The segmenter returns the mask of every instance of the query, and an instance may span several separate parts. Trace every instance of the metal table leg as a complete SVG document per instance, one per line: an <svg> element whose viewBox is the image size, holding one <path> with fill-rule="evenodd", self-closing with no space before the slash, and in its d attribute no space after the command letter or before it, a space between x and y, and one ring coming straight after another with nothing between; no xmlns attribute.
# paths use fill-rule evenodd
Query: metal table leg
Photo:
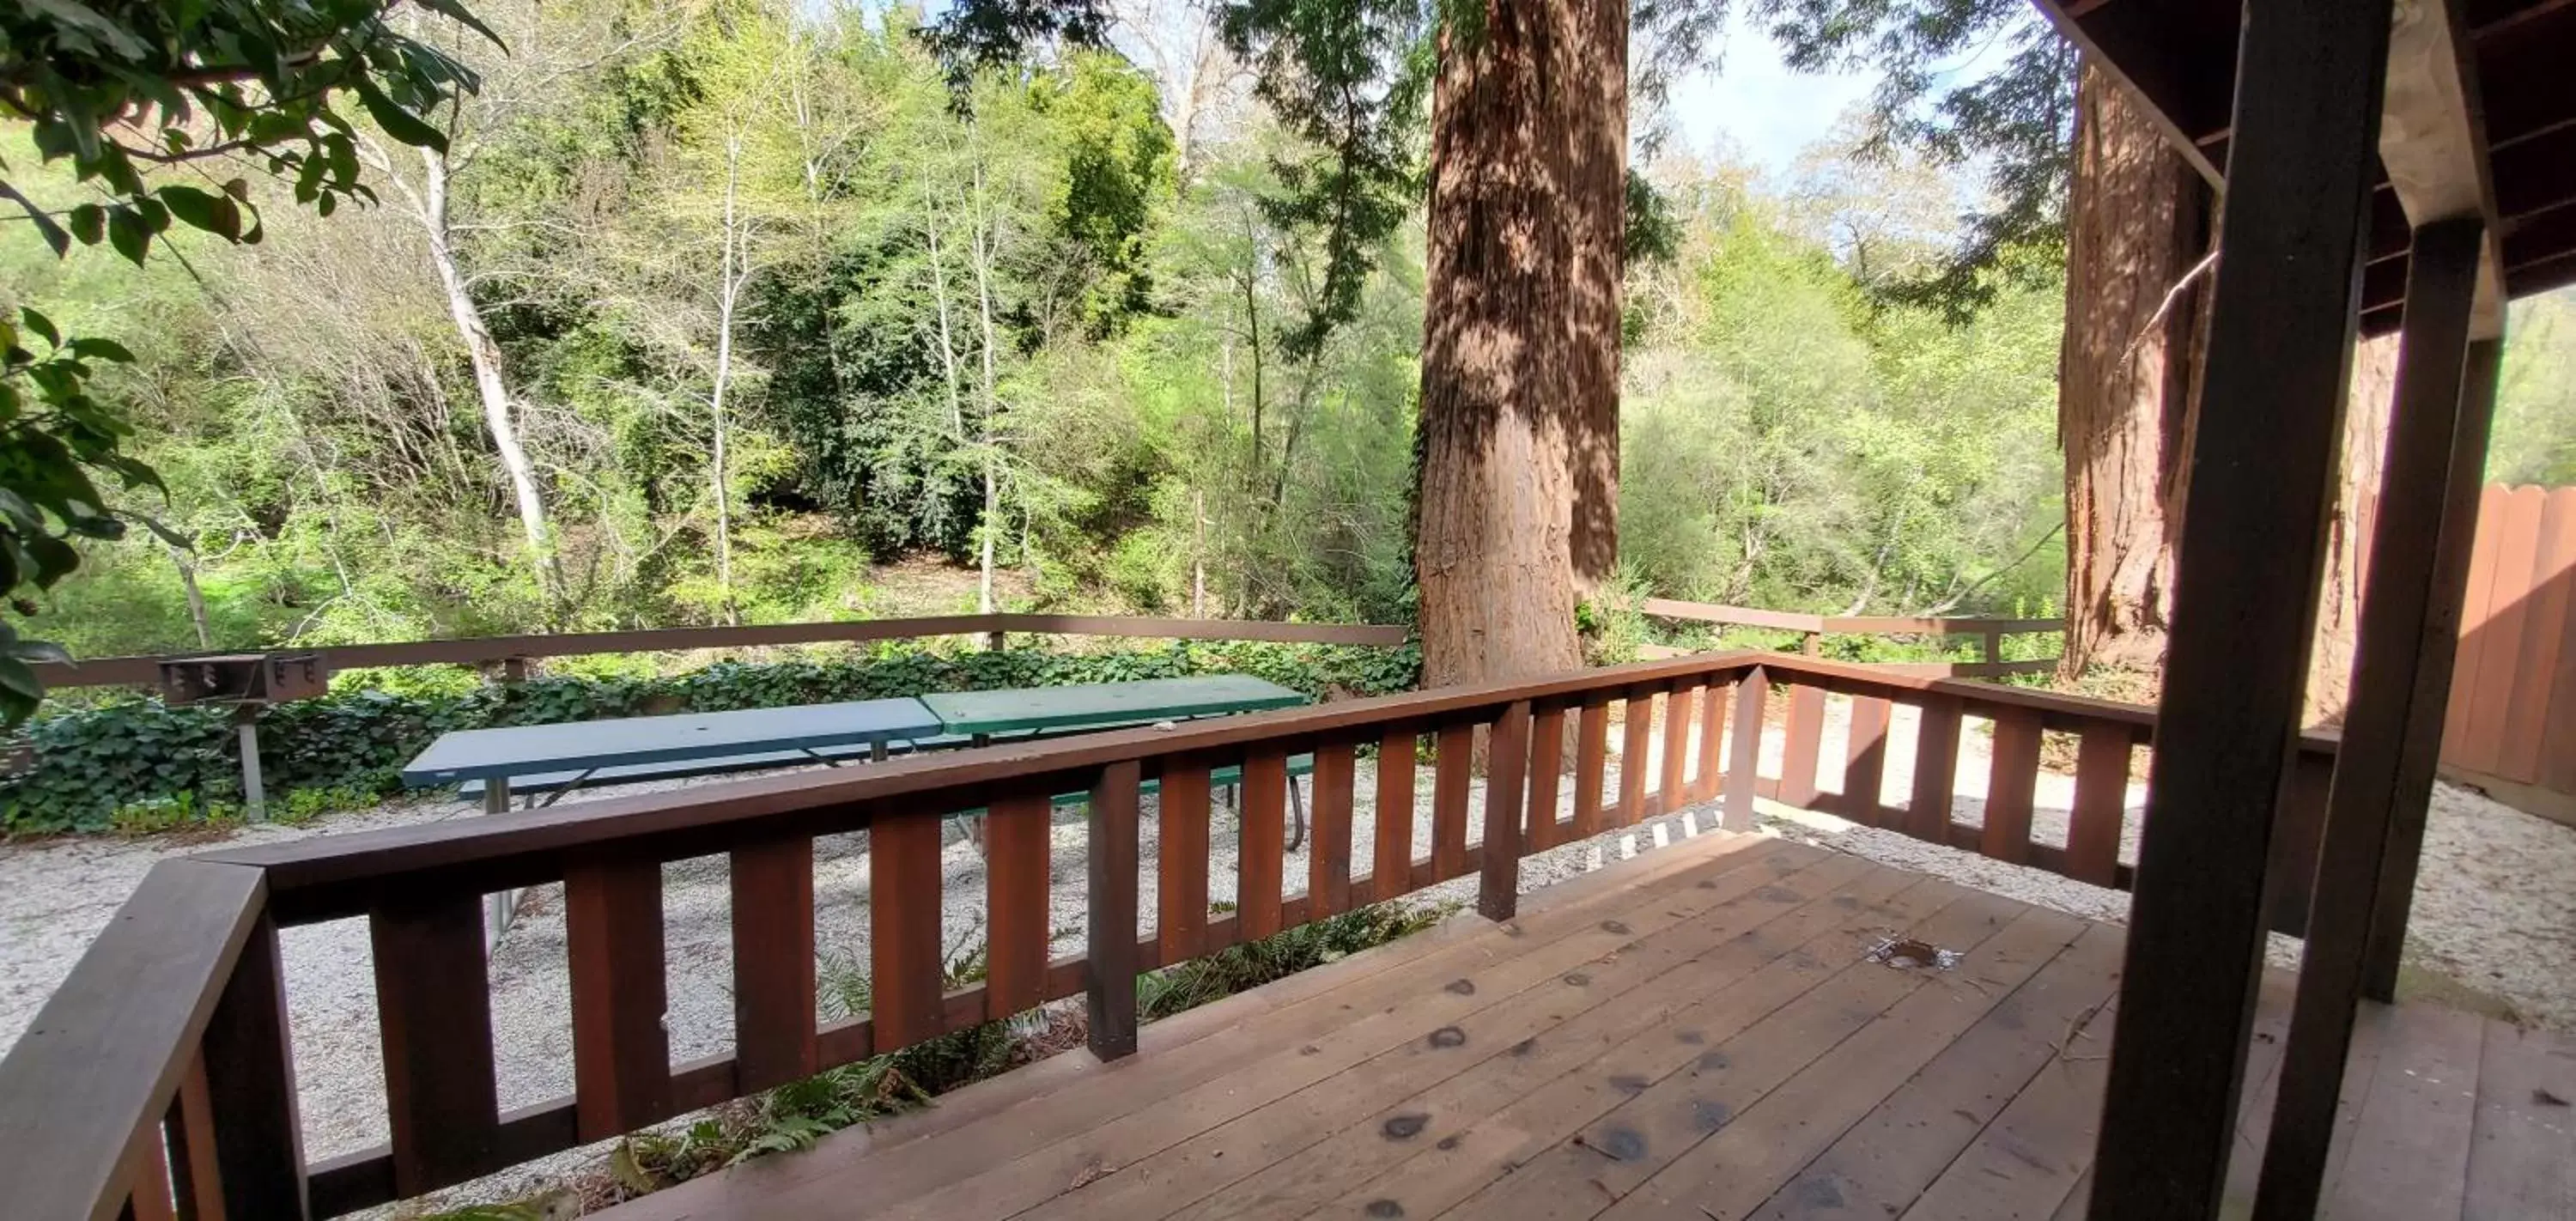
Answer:
<svg viewBox="0 0 2576 1221"><path fill-rule="evenodd" d="M514 917L521 891L513 888L489 894L485 898L486 907L485 934L487 957L497 948L498 941ZM486 778L483 796L484 813L488 816L508 813L510 807L511 791L508 777Z"/></svg>

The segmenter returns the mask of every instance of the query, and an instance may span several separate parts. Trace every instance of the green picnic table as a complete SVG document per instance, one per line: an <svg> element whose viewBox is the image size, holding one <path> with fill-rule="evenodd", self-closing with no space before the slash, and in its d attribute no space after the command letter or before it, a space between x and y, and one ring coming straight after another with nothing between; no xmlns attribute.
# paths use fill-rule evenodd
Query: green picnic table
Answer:
<svg viewBox="0 0 2576 1221"><path fill-rule="evenodd" d="M918 697L948 733L980 740L999 735L1103 729L1292 707L1308 702L1301 693L1255 677L1229 674L999 690L936 693Z"/></svg>

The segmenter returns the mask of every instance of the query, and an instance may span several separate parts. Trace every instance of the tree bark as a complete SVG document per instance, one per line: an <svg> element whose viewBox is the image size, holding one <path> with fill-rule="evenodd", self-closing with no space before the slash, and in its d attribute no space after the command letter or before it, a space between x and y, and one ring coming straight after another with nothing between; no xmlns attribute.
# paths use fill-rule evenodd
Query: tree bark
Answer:
<svg viewBox="0 0 2576 1221"><path fill-rule="evenodd" d="M433 265L439 278L453 324L466 347L486 424L513 490L516 506L541 596L551 615L557 612L561 581L548 530L544 501L532 463L520 440L499 348L469 292L452 245L448 217L448 165L443 155L431 150L420 151L424 168L421 216Z"/></svg>
<svg viewBox="0 0 2576 1221"><path fill-rule="evenodd" d="M2350 381L2336 502L2328 524L2327 552L2307 682L2306 721L2311 724L2340 722L2348 704L2373 518L2382 475L2395 387L2398 336L2390 335L2359 341L2355 351Z"/></svg>
<svg viewBox="0 0 2576 1221"><path fill-rule="evenodd" d="M1432 124L1432 167L1415 540L1426 685L1449 685L1569 670L1581 664L1574 609L1585 583L1607 576L1615 549L1616 420L1626 133L1626 0L1486 0L1481 26L1452 19L1443 36Z"/></svg>
<svg viewBox="0 0 2576 1221"><path fill-rule="evenodd" d="M2080 71L2068 218L2066 314L2061 351L2059 422L2067 519L2067 584L2062 677L2072 680L2096 664L2148 670L2160 667L2172 594L2173 548L2181 526L2208 277L2183 285L2209 248L2208 188L2117 84L2087 62Z"/></svg>

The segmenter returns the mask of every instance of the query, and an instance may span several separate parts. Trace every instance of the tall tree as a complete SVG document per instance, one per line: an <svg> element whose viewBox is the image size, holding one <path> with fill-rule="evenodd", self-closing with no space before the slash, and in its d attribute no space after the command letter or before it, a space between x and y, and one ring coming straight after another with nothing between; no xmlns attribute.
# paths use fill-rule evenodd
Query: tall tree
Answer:
<svg viewBox="0 0 2576 1221"><path fill-rule="evenodd" d="M1615 548L1619 324L1626 171L1626 5L1623 0L1488 0L1478 21L1454 19L1443 32L1432 122L1429 263L1421 399L1416 555L1426 683L1443 686L1579 667L1574 605L1584 585L1606 576Z"/></svg>
<svg viewBox="0 0 2576 1221"><path fill-rule="evenodd" d="M2197 392L2201 289L2184 281L2207 255L2209 194L2197 171L2169 147L2162 133L2102 72L2088 64L2082 71L2071 167L2067 233L2067 318L2061 347L2059 413L2067 520L2066 634L2060 673L2074 679L2095 663L2152 670L2161 660L2171 599L2172 561L2186 489L2186 463Z"/></svg>

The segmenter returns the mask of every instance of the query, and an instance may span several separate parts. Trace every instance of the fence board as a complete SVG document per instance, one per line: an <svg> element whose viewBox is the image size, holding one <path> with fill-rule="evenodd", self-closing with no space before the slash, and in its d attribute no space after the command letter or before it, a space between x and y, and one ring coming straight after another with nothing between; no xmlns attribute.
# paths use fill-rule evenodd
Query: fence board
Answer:
<svg viewBox="0 0 2576 1221"><path fill-rule="evenodd" d="M1417 737L1410 727L1399 727L1381 737L1377 779L1376 837L1373 867L1374 898L1381 901L1398 897L1409 889L1412 847L1412 819L1416 780Z"/></svg>
<svg viewBox="0 0 2576 1221"><path fill-rule="evenodd" d="M2480 629L2491 616L2499 529L2507 488L2489 485L2481 494L2461 617L2461 645L2455 657L2454 677L2446 708L2444 757L2447 762L2463 763L2468 748L2470 715L2488 636Z"/></svg>
<svg viewBox="0 0 2576 1221"><path fill-rule="evenodd" d="M670 1114L670 1065L663 1019L666 1003L661 866L650 858L591 859L569 864L565 874L567 956L570 978L578 1129L581 1140L603 1139L640 1128Z"/></svg>
<svg viewBox="0 0 2576 1221"><path fill-rule="evenodd" d="M1211 812L1209 768L1204 759L1186 758L1167 762L1162 770L1158 819L1158 935L1163 963L1178 963L1207 953L1206 931L1209 908L1208 873Z"/></svg>
<svg viewBox="0 0 2576 1221"><path fill-rule="evenodd" d="M1465 870L1468 809L1474 759L1474 724L1461 722L1441 727L1436 742L1432 871L1434 878L1445 879L1456 876Z"/></svg>
<svg viewBox="0 0 2576 1221"><path fill-rule="evenodd" d="M374 910L370 923L396 1196L409 1197L494 1169L498 1116L482 906L479 895L451 894L394 900Z"/></svg>
<svg viewBox="0 0 2576 1221"><path fill-rule="evenodd" d="M1804 808L1814 806L1820 792L1817 779L1824 714L1824 693L1821 688L1795 684L1789 691L1789 709L1779 798L1783 803Z"/></svg>
<svg viewBox="0 0 2576 1221"><path fill-rule="evenodd" d="M1049 937L1050 851L1052 802L1047 794L1033 793L993 801L986 826L988 934L987 943L986 1019L1004 1018L1036 1005L1041 998L1048 959Z"/></svg>
<svg viewBox="0 0 2576 1221"><path fill-rule="evenodd" d="M1607 704L1604 698L1595 694L1586 696L1580 708L1578 722L1578 741L1573 835L1578 841L1602 831L1603 789L1606 770L1607 736Z"/></svg>
<svg viewBox="0 0 2576 1221"><path fill-rule="evenodd" d="M1346 741L1323 744L1314 751L1312 818L1308 888L1310 918L1323 918L1351 908L1350 860L1354 795L1354 754L1352 744Z"/></svg>
<svg viewBox="0 0 2576 1221"><path fill-rule="evenodd" d="M1642 821L1651 762L1655 693L1650 689L1631 688L1625 694L1621 759L1617 787L1617 826L1632 826Z"/></svg>
<svg viewBox="0 0 2576 1221"><path fill-rule="evenodd" d="M734 850L730 858L737 1087L748 1093L813 1075L818 1069L815 1020L816 1002L812 840L802 836L789 836Z"/></svg>
<svg viewBox="0 0 2576 1221"><path fill-rule="evenodd" d="M1937 843L1946 842L1955 785L1962 708L1955 698L1935 697L1922 702L1910 802L1902 823L1907 834Z"/></svg>
<svg viewBox="0 0 2576 1221"><path fill-rule="evenodd" d="M2539 780L2553 685L2570 628L2569 601L2571 570L2576 568L2576 489L2562 489L2569 496L2541 495L2535 533L2533 566L2523 599L2525 618L2500 731L2496 774L2525 783Z"/></svg>
<svg viewBox="0 0 2576 1221"><path fill-rule="evenodd" d="M2084 728L2079 739L2077 774L2066 860L2068 876L2105 888L2117 884L2117 858L2123 835L2131 751L2131 736L2126 726L2105 724Z"/></svg>
<svg viewBox="0 0 2576 1221"><path fill-rule="evenodd" d="M1850 702L1852 706L1842 789L1845 816L1872 826L1883 826L1886 817L1882 800L1892 707L1887 699L1855 695Z"/></svg>
<svg viewBox="0 0 2576 1221"><path fill-rule="evenodd" d="M1239 861L1238 922L1247 940L1256 940L1280 931L1284 858L1286 759L1277 745L1254 748L1243 763Z"/></svg>
<svg viewBox="0 0 2576 1221"><path fill-rule="evenodd" d="M1661 813L1670 814L1691 803L1686 791L1687 764L1691 738L1692 713L1702 684L1677 682L1665 697L1659 793Z"/></svg>
<svg viewBox="0 0 2576 1221"><path fill-rule="evenodd" d="M1755 828L1755 795L1758 787L1763 724L1770 683L1768 674L1758 667L1743 676L1737 685L1732 713L1733 737L1725 783L1725 799L1720 823L1725 830L1743 832Z"/></svg>
<svg viewBox="0 0 2576 1221"><path fill-rule="evenodd" d="M2482 626L2468 629L2483 637L2464 747L2457 763L2480 772L2496 772L2501 758L2503 734L2511 703L2514 678L2520 666L2519 651L2528 614L2542 499L2536 489L2520 488L2505 495L2497 524L2493 579L2488 616Z"/></svg>
<svg viewBox="0 0 2576 1221"><path fill-rule="evenodd" d="M1734 693L1733 684L1713 681L1702 686L1700 694L1698 759L1692 789L1692 800L1696 803L1712 800L1720 794L1724 775L1724 731L1727 707Z"/></svg>
<svg viewBox="0 0 2576 1221"><path fill-rule="evenodd" d="M940 852L941 820L934 812L887 813L870 830L871 1008L876 1049L882 1054L939 1034L945 1016L940 938L941 886Z"/></svg>
<svg viewBox="0 0 2576 1221"><path fill-rule="evenodd" d="M2547 712L2542 731L2538 783L2562 794L2576 794L2576 556L2571 556L2557 570L2567 620L2559 643ZM2561 539L2576 539L2576 486L2552 491L2550 510L2561 523Z"/></svg>
<svg viewBox="0 0 2576 1221"><path fill-rule="evenodd" d="M1543 707L1534 715L1531 733L1531 759L1528 779L1527 846L1530 851L1545 850L1559 842L1560 827L1558 821L1566 730L1564 709L1551 703Z"/></svg>
<svg viewBox="0 0 2576 1221"><path fill-rule="evenodd" d="M2016 864L2028 862L2031 824L2041 749L2041 727L2037 715L2015 709L1999 713L1995 718L1989 783L1980 844L1981 855Z"/></svg>

